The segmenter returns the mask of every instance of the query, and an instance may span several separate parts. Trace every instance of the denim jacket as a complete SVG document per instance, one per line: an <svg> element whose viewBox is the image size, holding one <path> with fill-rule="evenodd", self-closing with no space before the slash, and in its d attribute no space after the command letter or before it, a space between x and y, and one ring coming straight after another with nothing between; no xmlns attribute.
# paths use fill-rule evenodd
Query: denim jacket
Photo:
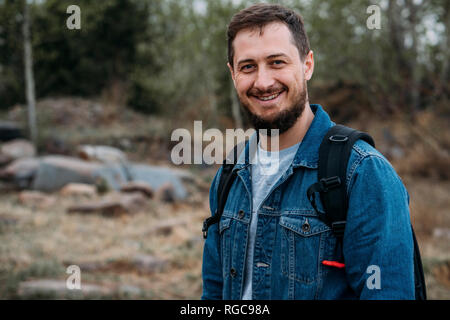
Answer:
<svg viewBox="0 0 450 320"><path fill-rule="evenodd" d="M355 143L348 164L346 181L349 203L344 237L341 245L328 226L321 221L307 198L307 188L317 181L318 151L322 139L333 123L321 106L312 104L311 108L315 116L290 166L275 185L260 207L258 215L253 267L253 299L414 299L413 245L409 212L409 196L401 180L385 157L361 139ZM237 176L230 191L220 222L210 226L204 246L202 274L203 280L203 299L242 299L252 201L251 178L247 144L246 150L241 154L247 159L236 164L233 170L237 170ZM210 193L210 209L213 214L217 208L217 191L221 168L212 182ZM323 260L345 262L344 269L324 264ZM319 210L323 209L320 199L316 197Z"/></svg>

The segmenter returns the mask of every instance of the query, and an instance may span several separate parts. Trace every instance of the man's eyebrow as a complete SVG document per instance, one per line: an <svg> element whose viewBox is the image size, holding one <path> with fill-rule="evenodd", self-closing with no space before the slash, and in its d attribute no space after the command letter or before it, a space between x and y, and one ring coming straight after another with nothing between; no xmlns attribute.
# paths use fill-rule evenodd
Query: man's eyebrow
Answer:
<svg viewBox="0 0 450 320"><path fill-rule="evenodd" d="M240 65L245 63L254 62L254 60L252 59L246 59L238 61L237 65L239 66Z"/></svg>
<svg viewBox="0 0 450 320"><path fill-rule="evenodd" d="M265 59L270 59L282 57L287 58L289 58L286 54L282 53L277 53L275 54L270 55Z"/></svg>

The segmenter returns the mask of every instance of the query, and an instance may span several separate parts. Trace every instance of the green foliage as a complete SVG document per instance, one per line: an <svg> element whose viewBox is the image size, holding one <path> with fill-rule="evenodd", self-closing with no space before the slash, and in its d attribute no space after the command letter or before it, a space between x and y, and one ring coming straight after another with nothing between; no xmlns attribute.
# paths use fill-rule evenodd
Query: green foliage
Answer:
<svg viewBox="0 0 450 320"><path fill-rule="evenodd" d="M21 2L12 0L0 1L0 109L7 107L16 103L24 101L23 58L23 54L22 33L21 29L22 23L22 15L19 13L23 12Z"/></svg>
<svg viewBox="0 0 450 320"><path fill-rule="evenodd" d="M155 0L77 1L81 9L82 30L68 30L66 26L66 7L74 2L67 0L46 0L34 2L31 12L36 90L38 96L63 95L100 96L105 89L112 88L119 82L128 105L136 110L148 113L161 113L182 118L194 117L217 123L219 115L231 116L232 83L226 64L226 28L231 17L238 10L258 1ZM410 0L370 1L284 0L275 2L296 9L303 15L316 63L315 72L310 88L317 88L316 96L323 97L323 85L355 88L373 108L385 113L401 107L404 111L413 111L434 104L437 100L448 98L450 37L449 2L444 0L419 2ZM2 0L0 6L0 109L24 100L21 23L22 1ZM369 30L365 24L369 15L366 10L372 3L381 7L381 30Z"/></svg>
<svg viewBox="0 0 450 320"><path fill-rule="evenodd" d="M39 259L27 266L19 268L14 266L10 267L2 266L0 269L0 283L2 284L0 287L0 297L8 299L19 299L18 290L20 282L38 278L66 276L65 269L62 264L53 259ZM41 297L37 296L33 298L55 298L50 296Z"/></svg>
<svg viewBox="0 0 450 320"><path fill-rule="evenodd" d="M95 1L81 0L76 3L81 9L81 30L69 30L66 26L66 20L68 16L65 9L74 1L49 0L35 8L34 27L35 70L38 96L45 96L51 94L95 95L116 79L126 80L129 73L133 68L137 59L136 55L138 42L146 35L141 31L146 29L147 19L146 7L142 6L131 0L105 1Z"/></svg>
<svg viewBox="0 0 450 320"><path fill-rule="evenodd" d="M69 30L66 26L66 20L69 16L65 9L74 2L67 0L49 0L36 3L32 6L32 29L34 69L37 96L42 97L50 95L98 95L102 89L118 80L127 82L130 72L136 67L138 43L142 41L150 41L145 31L148 24L148 9L146 4L135 0L97 1L81 0L76 3L81 9L81 30ZM5 79L0 85L0 95L8 98L0 102L0 107L6 107L15 102L23 102L23 77L21 19L22 8L17 2L8 1L0 3L1 31L0 66L5 65L1 79Z"/></svg>

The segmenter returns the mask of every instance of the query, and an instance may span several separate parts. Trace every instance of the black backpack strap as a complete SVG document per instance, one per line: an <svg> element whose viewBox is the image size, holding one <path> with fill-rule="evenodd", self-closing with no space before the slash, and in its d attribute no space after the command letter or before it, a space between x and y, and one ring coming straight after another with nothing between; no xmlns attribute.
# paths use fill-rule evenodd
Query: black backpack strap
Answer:
<svg viewBox="0 0 450 320"><path fill-rule="evenodd" d="M374 141L368 134L340 125L336 125L329 130L323 139L319 149L318 182L310 186L307 191L307 195L309 200L319 216L319 218L332 228L334 234L341 242L344 234L348 205L348 196L346 190L346 174L347 166L353 145L357 140L361 139L375 147ZM413 228L411 227L413 237L414 251L414 266L415 300L426 300L426 286L420 252ZM324 208L324 212L320 212L317 207L315 200L315 193L320 193L321 200Z"/></svg>
<svg viewBox="0 0 450 320"><path fill-rule="evenodd" d="M219 222L221 217L227 200L228 194L235 179L236 175L236 171L233 171L233 169L238 160L240 153L245 146L245 142L242 144L237 144L233 150L223 163L217 193L217 209L214 214L214 215L204 220L202 230L203 234L203 238L206 239L207 237L208 228L213 224Z"/></svg>
<svg viewBox="0 0 450 320"><path fill-rule="evenodd" d="M421 259L419 247L416 238L416 237L413 229L411 225L412 237L413 235L414 249L414 271L415 293L415 299L418 300L425 300L427 299L426 290L426 285L424 277L424 273Z"/></svg>
<svg viewBox="0 0 450 320"><path fill-rule="evenodd" d="M346 187L346 175L347 165L353 145L357 140L362 139L375 147L373 139L367 134L342 125L336 125L331 127L323 139L319 149L318 182L310 186L307 191L307 195L314 208L319 213L319 218L332 228L333 232L337 237L342 238L344 233L348 204L348 199ZM315 201L315 193L319 193L325 212L320 212L317 208Z"/></svg>

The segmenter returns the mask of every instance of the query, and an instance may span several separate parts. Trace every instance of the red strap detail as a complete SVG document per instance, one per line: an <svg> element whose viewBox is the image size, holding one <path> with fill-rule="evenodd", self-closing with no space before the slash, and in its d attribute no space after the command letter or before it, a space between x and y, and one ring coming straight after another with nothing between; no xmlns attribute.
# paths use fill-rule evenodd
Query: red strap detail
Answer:
<svg viewBox="0 0 450 320"><path fill-rule="evenodd" d="M346 264L335 261L329 261L325 260L323 261L322 262L323 265L335 267L340 268L344 268Z"/></svg>

